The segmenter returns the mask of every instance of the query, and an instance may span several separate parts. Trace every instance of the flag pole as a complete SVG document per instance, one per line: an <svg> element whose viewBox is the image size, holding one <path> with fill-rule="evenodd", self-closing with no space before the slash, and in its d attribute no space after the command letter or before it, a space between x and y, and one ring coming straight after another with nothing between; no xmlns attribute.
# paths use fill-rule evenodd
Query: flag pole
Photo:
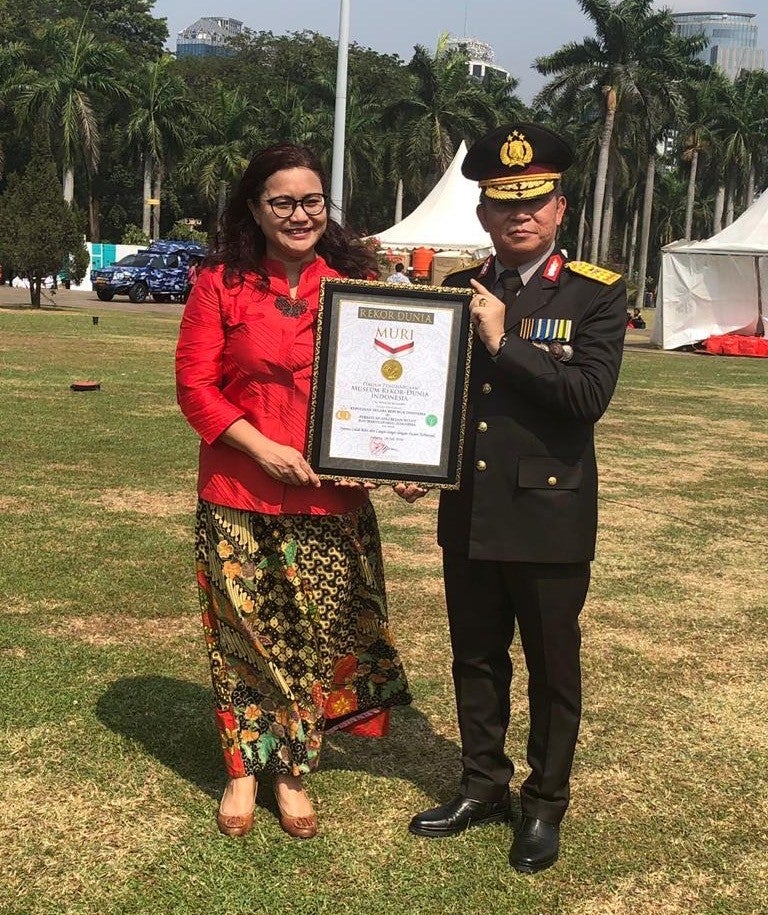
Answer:
<svg viewBox="0 0 768 915"><path fill-rule="evenodd" d="M341 0L340 5L339 37L338 46L334 124L333 150L331 180L331 214L342 226L345 221L343 209L344 161L348 58L349 40L350 0Z"/></svg>

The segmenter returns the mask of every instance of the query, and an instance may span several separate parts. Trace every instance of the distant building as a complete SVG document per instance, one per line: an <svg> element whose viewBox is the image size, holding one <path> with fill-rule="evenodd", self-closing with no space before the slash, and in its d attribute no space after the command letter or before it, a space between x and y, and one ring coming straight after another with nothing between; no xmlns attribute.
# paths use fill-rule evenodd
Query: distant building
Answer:
<svg viewBox="0 0 768 915"><path fill-rule="evenodd" d="M446 50L460 51L468 58L468 66L470 75L481 81L488 72L494 72L508 80L510 72L494 63L494 51L489 44L474 38L463 37L461 38L451 38L446 44Z"/></svg>
<svg viewBox="0 0 768 915"><path fill-rule="evenodd" d="M176 58L195 56L226 56L232 53L229 40L241 34L243 26L242 21L230 18L210 17L203 17L198 20L178 33L176 48Z"/></svg>
<svg viewBox="0 0 768 915"><path fill-rule="evenodd" d="M758 47L758 28L754 13L711 12L682 12L672 14L676 33L682 37L691 37L703 34L709 39L709 45L699 55L701 60L719 69L732 79L736 78L742 69L749 70L761 69L765 67L765 52Z"/></svg>

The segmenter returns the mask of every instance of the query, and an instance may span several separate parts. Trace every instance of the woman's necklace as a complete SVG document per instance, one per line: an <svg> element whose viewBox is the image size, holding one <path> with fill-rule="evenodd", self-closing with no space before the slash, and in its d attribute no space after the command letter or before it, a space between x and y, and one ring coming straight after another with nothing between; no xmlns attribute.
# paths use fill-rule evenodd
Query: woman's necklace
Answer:
<svg viewBox="0 0 768 915"><path fill-rule="evenodd" d="M305 313L308 308L308 302L303 298L294 298L284 295L277 295L275 301L275 307L284 315L288 317L296 318Z"/></svg>
<svg viewBox="0 0 768 915"><path fill-rule="evenodd" d="M286 267L286 275L288 280L289 290L289 295L277 295L275 301L275 306L285 317L297 318L306 312L308 308L308 303L306 299L297 296L295 297L290 294L290 290L294 287L298 293L298 286L300 279L300 268L294 272Z"/></svg>

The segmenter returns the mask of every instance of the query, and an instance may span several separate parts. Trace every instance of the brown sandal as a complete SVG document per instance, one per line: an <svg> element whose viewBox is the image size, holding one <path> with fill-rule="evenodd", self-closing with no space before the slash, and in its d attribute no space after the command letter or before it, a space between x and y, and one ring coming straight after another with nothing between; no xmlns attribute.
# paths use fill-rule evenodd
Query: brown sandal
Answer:
<svg viewBox="0 0 768 915"><path fill-rule="evenodd" d="M247 815L229 815L223 814L220 809L217 812L217 826L220 832L229 837L244 837L252 831L254 823L254 814L253 809ZM258 789L258 782L256 782L256 791L254 791L254 807L256 799L256 792Z"/></svg>
<svg viewBox="0 0 768 915"><path fill-rule="evenodd" d="M279 811L279 822L282 829L293 838L309 839L317 835L318 827L318 823L316 814L305 816L291 816L285 813L281 805L277 789L277 784L275 781L275 795Z"/></svg>
<svg viewBox="0 0 768 915"><path fill-rule="evenodd" d="M246 835L251 832L254 824L254 816L253 812L244 816L232 815L228 816L218 812L217 815L217 825L220 832L229 837L241 837Z"/></svg>

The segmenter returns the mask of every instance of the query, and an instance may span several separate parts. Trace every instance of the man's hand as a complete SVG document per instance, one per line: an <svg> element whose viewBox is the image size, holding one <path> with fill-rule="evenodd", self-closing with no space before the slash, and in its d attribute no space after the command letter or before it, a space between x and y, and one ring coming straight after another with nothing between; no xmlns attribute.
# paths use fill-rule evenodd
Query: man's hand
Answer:
<svg viewBox="0 0 768 915"><path fill-rule="evenodd" d="M505 304L473 278L470 282L475 290L475 294L470 301L470 317L478 335L491 356L495 356L499 348L499 342L504 333Z"/></svg>
<svg viewBox="0 0 768 915"><path fill-rule="evenodd" d="M397 483L392 485L395 492L408 503L413 503L428 493L428 488L415 483Z"/></svg>

